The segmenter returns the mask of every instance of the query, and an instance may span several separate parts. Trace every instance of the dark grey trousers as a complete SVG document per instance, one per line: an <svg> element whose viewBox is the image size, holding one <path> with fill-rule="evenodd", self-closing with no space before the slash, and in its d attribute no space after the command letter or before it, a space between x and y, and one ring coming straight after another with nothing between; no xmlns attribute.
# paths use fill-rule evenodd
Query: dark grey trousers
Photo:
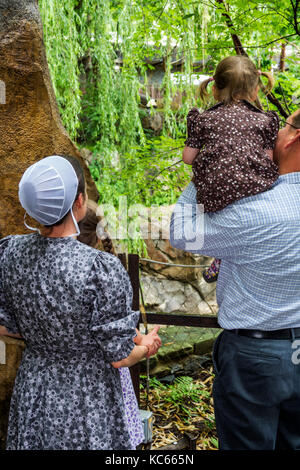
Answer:
<svg viewBox="0 0 300 470"><path fill-rule="evenodd" d="M220 450L273 450L300 449L300 339L283 340L250 338L238 335L225 329L218 337L214 345L213 358L216 377L213 386L213 392L215 415Z"/></svg>

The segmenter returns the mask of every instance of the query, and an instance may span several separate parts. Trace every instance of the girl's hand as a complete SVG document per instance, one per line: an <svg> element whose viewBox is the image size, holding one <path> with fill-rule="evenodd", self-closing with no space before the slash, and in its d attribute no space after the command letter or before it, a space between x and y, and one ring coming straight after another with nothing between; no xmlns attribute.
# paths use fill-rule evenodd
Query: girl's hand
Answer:
<svg viewBox="0 0 300 470"><path fill-rule="evenodd" d="M184 163L192 165L193 162L195 158L199 152L199 149L186 146L183 148L182 159Z"/></svg>

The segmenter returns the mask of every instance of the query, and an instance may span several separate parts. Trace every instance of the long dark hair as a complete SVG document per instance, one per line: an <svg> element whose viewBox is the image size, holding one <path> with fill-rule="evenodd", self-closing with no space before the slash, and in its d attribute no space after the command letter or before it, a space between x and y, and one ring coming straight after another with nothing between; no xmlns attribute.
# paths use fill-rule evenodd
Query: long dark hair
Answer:
<svg viewBox="0 0 300 470"><path fill-rule="evenodd" d="M77 193L75 198L75 202L81 193L82 193L85 199L86 184L83 169L78 159L72 156L62 155L57 155L68 160L73 167L77 176L78 180L78 186ZM49 225L45 225L46 228L50 228L52 227L61 225L66 219L70 213L70 209L65 216L57 222L55 224Z"/></svg>
<svg viewBox="0 0 300 470"><path fill-rule="evenodd" d="M80 235L76 239L81 242L94 248L97 248L112 254L117 255L113 242L108 232L104 229L105 233L105 237L98 238L97 231L97 224L101 221L101 217L97 215L97 211L98 205L93 201L88 200L87 207L87 211L86 215L84 219L78 223L80 231Z"/></svg>

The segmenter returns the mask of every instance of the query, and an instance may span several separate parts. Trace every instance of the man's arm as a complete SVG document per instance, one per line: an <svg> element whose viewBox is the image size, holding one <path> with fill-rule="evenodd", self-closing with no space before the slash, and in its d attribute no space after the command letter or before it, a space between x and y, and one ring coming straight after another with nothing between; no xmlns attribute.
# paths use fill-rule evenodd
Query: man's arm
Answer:
<svg viewBox="0 0 300 470"><path fill-rule="evenodd" d="M194 253L200 253L204 255L222 258L231 258L242 253L245 245L245 229L242 225L237 215L233 205L215 213L203 213L203 207L196 202L196 189L193 183L190 183L179 198L176 204L171 217L170 232L170 242L173 247Z"/></svg>

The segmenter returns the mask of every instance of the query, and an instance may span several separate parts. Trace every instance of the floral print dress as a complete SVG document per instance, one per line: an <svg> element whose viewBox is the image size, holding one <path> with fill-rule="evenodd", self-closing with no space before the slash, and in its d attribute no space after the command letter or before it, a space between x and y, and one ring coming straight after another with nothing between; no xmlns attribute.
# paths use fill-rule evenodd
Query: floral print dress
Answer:
<svg viewBox="0 0 300 470"><path fill-rule="evenodd" d="M220 210L242 198L252 196L269 189L278 178L278 166L266 155L266 150L274 148L279 128L279 119L275 111L263 112L244 99L239 102L228 105L219 103L200 114L197 108L193 108L188 112L187 123L188 137L184 145L200 150L193 162L194 181L197 192L197 202L204 205L204 212L214 212Z"/></svg>
<svg viewBox="0 0 300 470"><path fill-rule="evenodd" d="M132 289L128 274L117 257L87 246L70 237L56 238L46 238L38 234L9 236L0 241L0 325L4 325L11 333L20 333L27 343L17 375L11 400L7 440L7 449L91 450L134 449L141 436L130 437L130 425L142 429L136 414L134 420L128 424L122 389L121 375L126 383L126 369L120 374L120 370L113 368L110 363L128 357L134 346L135 330L140 313L131 310Z"/></svg>

